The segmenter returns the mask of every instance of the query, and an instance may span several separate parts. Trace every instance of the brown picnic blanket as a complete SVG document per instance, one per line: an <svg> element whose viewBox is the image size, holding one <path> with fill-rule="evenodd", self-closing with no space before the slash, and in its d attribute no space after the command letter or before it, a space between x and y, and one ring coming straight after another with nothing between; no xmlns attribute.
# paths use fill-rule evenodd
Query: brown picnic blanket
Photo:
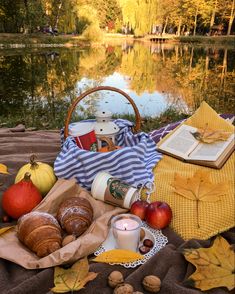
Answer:
<svg viewBox="0 0 235 294"><path fill-rule="evenodd" d="M183 281L193 273L195 269L193 265L187 262L181 252L185 248L209 247L212 244L214 237L207 240L199 240L193 239L185 241L170 228L165 228L162 233L168 237L168 244L143 265L132 269L127 269L119 265L110 265L99 263L90 263L90 271L99 273L96 279L88 283L79 293L98 293L102 294L114 292L111 288L107 286L107 278L110 272L114 270L118 270L122 272L126 281L134 286L135 291L140 291L147 293L141 286L141 282L144 276L151 274L157 275L162 281L162 286L159 294L195 294L203 292L196 289L184 286ZM9 129L0 129L0 163L6 164L11 175L4 175L0 174L0 181L3 185L0 186L0 198L2 197L2 193L13 183L17 170L28 161L31 154L37 154L38 160L52 164L60 150L60 138L59 131L26 131L22 128L22 132L13 132ZM0 259L0 293L30 294L32 293L36 294L51 293L50 288L53 288L53 278L54 268L49 268L38 270L28 270L16 264L4 259ZM235 231L232 229L222 234L230 244L235 244ZM224 288L218 288L207 291L206 293L216 294L231 293ZM10 224L0 223L0 227L5 226ZM3 212L0 210L1 216Z"/></svg>

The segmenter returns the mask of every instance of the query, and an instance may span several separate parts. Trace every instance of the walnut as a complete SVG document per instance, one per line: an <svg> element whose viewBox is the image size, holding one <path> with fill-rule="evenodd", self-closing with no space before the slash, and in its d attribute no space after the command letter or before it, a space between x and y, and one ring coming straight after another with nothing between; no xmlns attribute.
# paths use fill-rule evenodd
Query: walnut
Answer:
<svg viewBox="0 0 235 294"><path fill-rule="evenodd" d="M108 283L111 288L115 288L118 284L120 284L124 282L124 279L122 273L118 271L113 271L113 273L112 271L108 277Z"/></svg>
<svg viewBox="0 0 235 294"><path fill-rule="evenodd" d="M140 241L142 241L143 240L145 236L145 232L143 228L141 228L140 233Z"/></svg>
<svg viewBox="0 0 235 294"><path fill-rule="evenodd" d="M117 285L115 289L114 290L113 294L133 294L134 290L132 286L130 284L124 283L122 284Z"/></svg>
<svg viewBox="0 0 235 294"><path fill-rule="evenodd" d="M153 293L158 293L156 292L160 291L161 284L161 280L156 276L152 275L149 275L144 278L142 282L143 286L145 289L146 290Z"/></svg>
<svg viewBox="0 0 235 294"><path fill-rule="evenodd" d="M134 291L136 292L133 292L133 294L143 294L143 292L138 291Z"/></svg>
<svg viewBox="0 0 235 294"><path fill-rule="evenodd" d="M66 236L65 236L62 242L62 245L63 247L68 244L77 239L76 238L74 235L68 235Z"/></svg>

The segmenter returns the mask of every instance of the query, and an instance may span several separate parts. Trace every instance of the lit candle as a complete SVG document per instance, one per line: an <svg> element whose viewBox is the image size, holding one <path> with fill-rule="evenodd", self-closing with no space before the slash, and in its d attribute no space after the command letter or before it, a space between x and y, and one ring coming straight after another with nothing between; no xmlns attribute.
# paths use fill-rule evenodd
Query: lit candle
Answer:
<svg viewBox="0 0 235 294"><path fill-rule="evenodd" d="M123 214L117 216L112 219L112 225L113 235L116 242L116 247L119 249L124 249L133 251L137 251L140 238L141 219L138 217L134 215L127 214Z"/></svg>

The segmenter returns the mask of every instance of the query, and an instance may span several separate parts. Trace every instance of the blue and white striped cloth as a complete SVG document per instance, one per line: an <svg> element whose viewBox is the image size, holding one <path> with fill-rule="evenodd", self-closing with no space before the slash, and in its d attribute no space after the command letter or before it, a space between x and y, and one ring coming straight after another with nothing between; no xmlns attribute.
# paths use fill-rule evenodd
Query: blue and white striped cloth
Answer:
<svg viewBox="0 0 235 294"><path fill-rule="evenodd" d="M162 157L161 153L158 153L156 149L156 144L148 134L141 132L137 134L133 134L131 130L133 124L126 120L118 119L114 122L119 126L120 130L116 138L116 145L124 147L118 150L104 153L98 152L92 152L78 148L73 137L68 137L63 144L61 150L56 159L54 165L54 170L57 177L67 179L75 178L80 185L85 188L90 189L93 181L98 172L105 171L131 185L135 187L143 185L147 182L154 182L153 168Z"/></svg>

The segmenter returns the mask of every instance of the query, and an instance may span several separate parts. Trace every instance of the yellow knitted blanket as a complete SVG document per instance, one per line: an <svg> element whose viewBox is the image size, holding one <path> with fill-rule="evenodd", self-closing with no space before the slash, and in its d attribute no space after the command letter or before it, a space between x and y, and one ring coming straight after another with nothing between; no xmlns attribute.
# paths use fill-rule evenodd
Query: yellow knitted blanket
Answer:
<svg viewBox="0 0 235 294"><path fill-rule="evenodd" d="M163 158L154 169L156 190L151 196L150 200L154 201L158 200L167 202L171 206L173 213L173 217L170 226L180 235L185 239L197 238L200 239L207 239L234 226L235 222L234 189L234 176L235 172L234 151L233 153L222 168L218 170L206 167L186 163L164 154ZM204 202L200 201L196 209L196 201L187 199L175 193L171 184L173 183L175 172L185 177L191 177L199 169L208 171L212 183L228 182L229 186L227 193L216 202ZM234 132L234 126L219 116L206 102L202 102L198 110L184 123L197 128L204 128L207 123L209 128L214 129L222 129L225 131ZM199 228L197 222L201 223Z"/></svg>

